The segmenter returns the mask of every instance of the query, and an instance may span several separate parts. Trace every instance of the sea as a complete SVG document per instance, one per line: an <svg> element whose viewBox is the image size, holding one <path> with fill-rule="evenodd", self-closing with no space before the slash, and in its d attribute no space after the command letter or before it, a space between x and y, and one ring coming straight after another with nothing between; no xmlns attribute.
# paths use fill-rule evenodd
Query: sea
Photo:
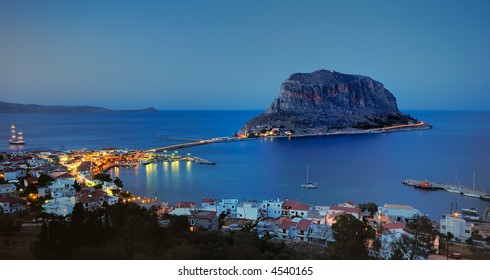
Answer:
<svg viewBox="0 0 490 280"><path fill-rule="evenodd" d="M490 191L490 112L436 111L405 111L420 120L433 125L433 129L372 134L345 135L266 139L228 143L218 143L177 150L178 154L195 156L216 162L216 166L185 162L168 162L144 165L133 168L116 168L108 172L114 177L119 177L123 182L125 189L139 195L153 198L173 204L180 201L193 201L199 204L203 197L226 198L236 198L241 200L288 199L314 205L334 205L349 200L358 203L366 202L412 205L435 221L456 208L475 208L482 211L490 202L442 191L433 191L417 189L403 185L401 181L409 178L464 185ZM184 142L184 140L166 140L161 138L184 139L208 139L216 137L231 136L249 119L262 111L160 111L156 112L54 113L28 113L0 114L0 151L24 151L95 149L112 147L144 150ZM26 143L24 147L9 146L10 123L16 124L18 130L23 132ZM300 186L305 183L307 167L309 171L309 181L318 183L318 189L305 189Z"/></svg>

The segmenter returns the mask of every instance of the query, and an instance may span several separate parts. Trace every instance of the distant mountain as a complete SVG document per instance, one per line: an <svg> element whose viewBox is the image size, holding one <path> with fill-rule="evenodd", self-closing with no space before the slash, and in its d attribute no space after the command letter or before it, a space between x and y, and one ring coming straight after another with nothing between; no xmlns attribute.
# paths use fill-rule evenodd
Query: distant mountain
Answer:
<svg viewBox="0 0 490 280"><path fill-rule="evenodd" d="M106 112L152 112L159 111L152 107L144 109L134 110L113 110L105 108L100 107L86 106L72 106L50 105L46 106L33 104L21 104L9 103L0 101L0 113L69 113L78 112L83 113Z"/></svg>
<svg viewBox="0 0 490 280"><path fill-rule="evenodd" d="M284 135L293 132L298 135L329 133L337 131L357 129L362 130L368 129L389 127L419 123L416 119L399 111L396 103L396 99L391 92L384 88L383 84L366 76L343 74L335 71L322 69L311 73L296 73L291 75L281 86L279 95L272 103L265 112L248 121L237 133L243 135L256 135L273 131L276 135Z"/></svg>

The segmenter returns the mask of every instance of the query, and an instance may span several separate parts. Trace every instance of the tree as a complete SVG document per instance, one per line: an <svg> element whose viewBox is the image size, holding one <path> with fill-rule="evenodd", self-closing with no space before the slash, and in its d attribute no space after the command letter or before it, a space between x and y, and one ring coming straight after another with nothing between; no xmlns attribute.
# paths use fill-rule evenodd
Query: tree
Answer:
<svg viewBox="0 0 490 280"><path fill-rule="evenodd" d="M79 203L76 203L73 209L72 214L71 221L72 219L73 223L80 223L80 224L84 221L86 216L86 212L82 204L83 203L77 202Z"/></svg>
<svg viewBox="0 0 490 280"><path fill-rule="evenodd" d="M102 181L108 182L112 182L112 180L109 174L103 173L99 173L94 176L94 178L99 180Z"/></svg>
<svg viewBox="0 0 490 280"><path fill-rule="evenodd" d="M54 179L50 176L46 174L41 174L39 178L38 179L38 185L42 186L46 186L50 185L53 180L54 182Z"/></svg>
<svg viewBox="0 0 490 280"><path fill-rule="evenodd" d="M73 187L74 187L76 192L78 193L81 189L81 185L75 180L74 185L73 183Z"/></svg>
<svg viewBox="0 0 490 280"><path fill-rule="evenodd" d="M116 177L114 181L114 183L118 188L122 189L124 185L123 184L121 180L119 179L121 178Z"/></svg>
<svg viewBox="0 0 490 280"><path fill-rule="evenodd" d="M378 205L376 203L372 202L367 202L369 203L362 203L358 205L362 212L369 211L371 217L375 216L374 215L378 210Z"/></svg>
<svg viewBox="0 0 490 280"><path fill-rule="evenodd" d="M454 236L451 232L447 232L446 237L446 256L448 260L449 258L449 242Z"/></svg>
<svg viewBox="0 0 490 280"><path fill-rule="evenodd" d="M370 226L350 215L342 215L336 217L332 226L333 235L335 242L332 247L332 257L336 259L348 259L352 260L363 259L368 259L369 255L368 248L368 242L375 238L375 232Z"/></svg>
<svg viewBox="0 0 490 280"><path fill-rule="evenodd" d="M406 223L406 230L408 234L403 235L400 239L395 242L395 248L399 248L403 254L405 259L427 259L429 254L434 252L434 242L437 231L433 226L430 220L425 216L414 216L413 221Z"/></svg>
<svg viewBox="0 0 490 280"><path fill-rule="evenodd" d="M48 242L48 231L46 223L43 223L41 229L39 236L38 234L38 239L33 243L32 249L34 256L38 259L49 259L49 252L50 250Z"/></svg>

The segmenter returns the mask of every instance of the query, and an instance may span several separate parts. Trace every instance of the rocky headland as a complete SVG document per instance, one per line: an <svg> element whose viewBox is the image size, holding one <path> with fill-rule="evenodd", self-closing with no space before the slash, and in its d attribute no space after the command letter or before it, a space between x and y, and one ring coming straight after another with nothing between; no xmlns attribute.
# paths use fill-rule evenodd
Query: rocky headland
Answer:
<svg viewBox="0 0 490 280"><path fill-rule="evenodd" d="M423 123L406 114L399 111L394 95L383 86L383 84L367 76L343 74L335 71L322 69L311 73L294 73L281 85L279 95L272 103L265 112L248 121L236 134L243 137L272 136L270 135L295 136L341 133L355 133L409 129L430 128L430 126Z"/></svg>

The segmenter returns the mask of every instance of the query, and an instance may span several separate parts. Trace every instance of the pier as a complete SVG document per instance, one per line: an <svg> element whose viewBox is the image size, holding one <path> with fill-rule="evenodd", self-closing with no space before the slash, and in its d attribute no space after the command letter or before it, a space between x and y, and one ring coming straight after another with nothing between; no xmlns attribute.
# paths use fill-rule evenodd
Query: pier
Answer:
<svg viewBox="0 0 490 280"><path fill-rule="evenodd" d="M163 152L167 151L174 150L196 146L215 143L238 142L239 141L252 140L257 138L246 138L224 137L216 137L218 138L214 138L205 140L199 140L191 142L171 145L147 150L144 152L150 153L159 152ZM176 138L164 138L160 137L159 139L174 140L176 140ZM181 140L185 140L182 137Z"/></svg>
<svg viewBox="0 0 490 280"><path fill-rule="evenodd" d="M434 182L423 180L405 179L401 183L408 186L412 186L416 188L432 190L445 190L445 191L470 197L479 198L485 200L490 200L490 192L483 190L466 187L464 186L451 184Z"/></svg>

